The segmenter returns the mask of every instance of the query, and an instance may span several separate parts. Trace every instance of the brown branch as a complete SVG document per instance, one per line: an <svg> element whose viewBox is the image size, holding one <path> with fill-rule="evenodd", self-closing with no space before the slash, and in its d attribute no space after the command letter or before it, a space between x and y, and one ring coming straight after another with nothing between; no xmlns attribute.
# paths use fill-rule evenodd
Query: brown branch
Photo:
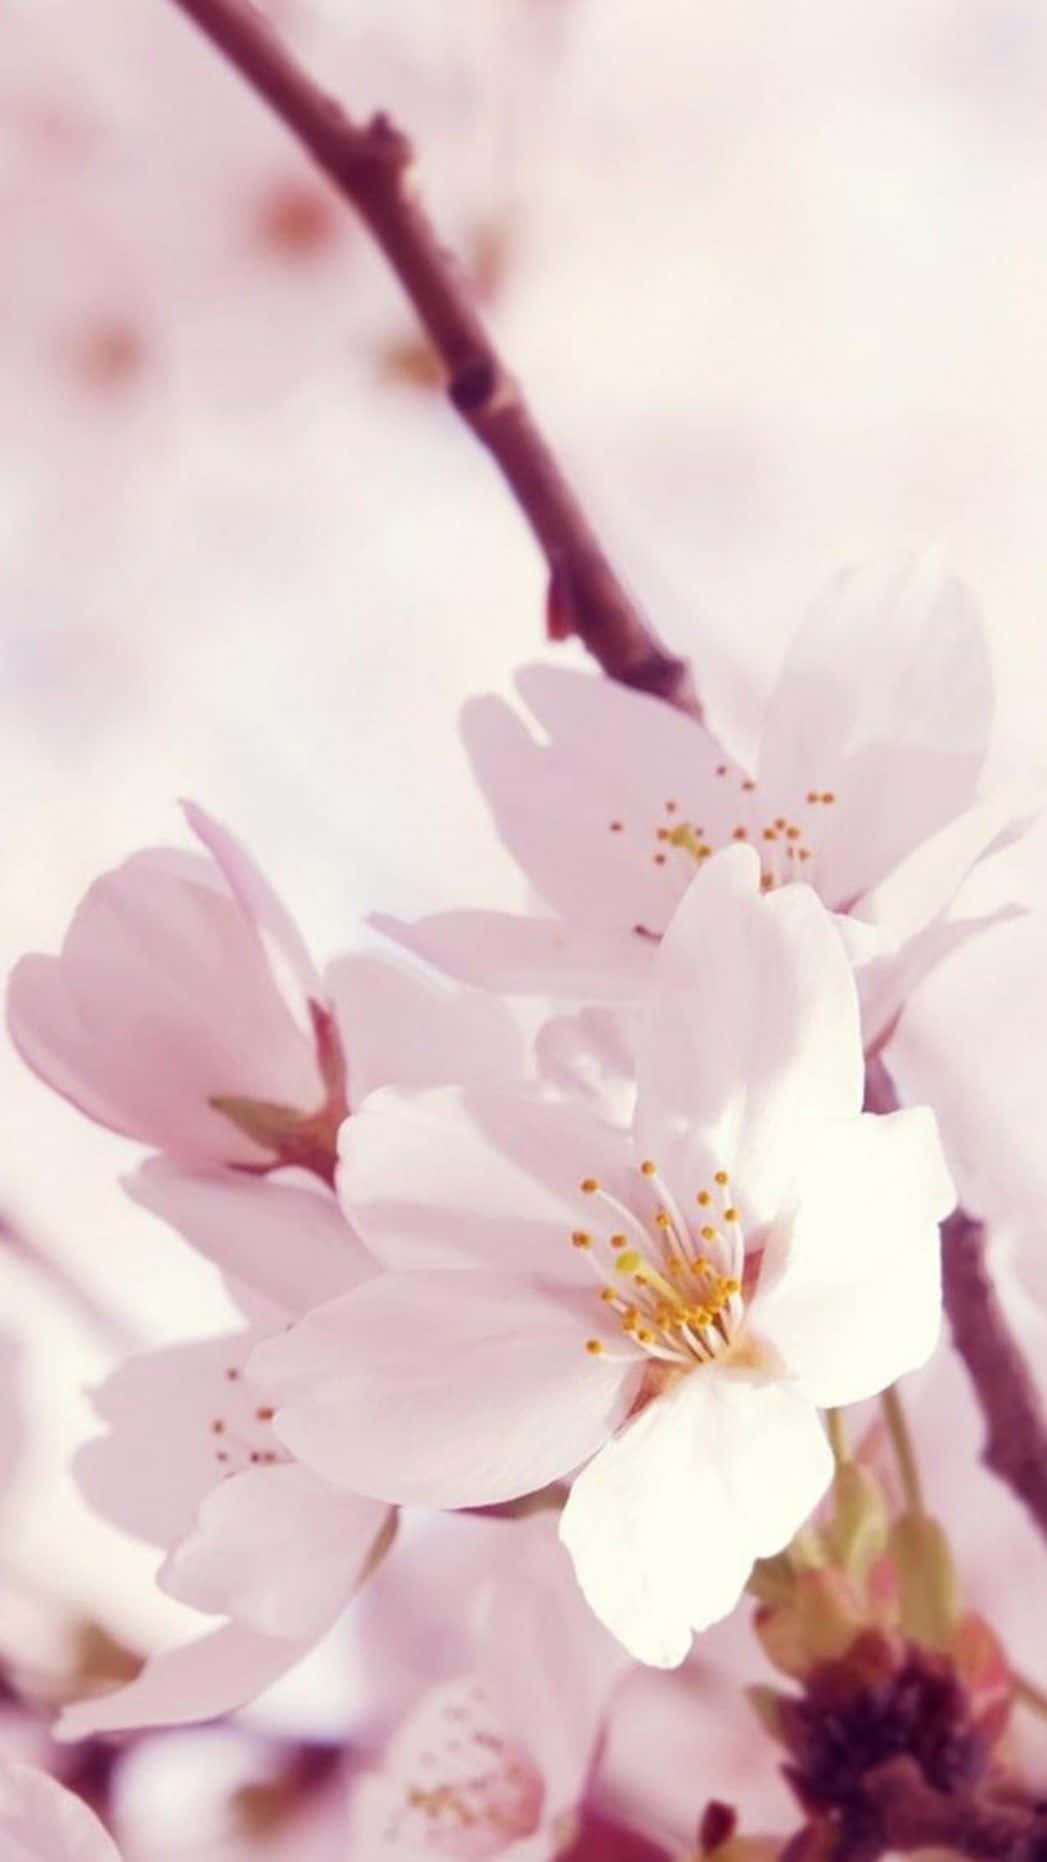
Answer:
<svg viewBox="0 0 1047 1862"><path fill-rule="evenodd" d="M959 1208L942 1226L943 1299L954 1343L971 1379L987 1429L981 1460L1015 1493L1047 1539L1047 1424L1036 1384L997 1297L986 1262L986 1235L984 1225ZM896 1110L898 1102L893 1083L881 1059L875 1056L867 1064L865 1108L881 1115Z"/></svg>
<svg viewBox="0 0 1047 1862"><path fill-rule="evenodd" d="M987 1430L981 1459L1024 1503L1043 1536L1047 1537L1047 1428L1037 1387L996 1295L986 1263L986 1237L983 1225L959 1209L943 1226L943 1292L953 1340L973 1382Z"/></svg>
<svg viewBox="0 0 1047 1862"><path fill-rule="evenodd" d="M576 632L608 676L700 715L688 664L667 651L624 588L542 433L518 385L505 366L475 308L461 272L440 241L412 182L414 151L408 138L382 113L359 125L300 66L250 0L174 0L266 101L363 218L397 276L447 371L447 394L455 409L495 460L523 510L546 561L550 579L550 635Z"/></svg>

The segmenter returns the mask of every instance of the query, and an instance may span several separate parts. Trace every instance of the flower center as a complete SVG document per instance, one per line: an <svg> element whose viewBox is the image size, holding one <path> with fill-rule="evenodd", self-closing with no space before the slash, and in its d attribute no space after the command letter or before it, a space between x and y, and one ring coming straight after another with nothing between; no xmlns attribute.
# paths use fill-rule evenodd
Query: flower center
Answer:
<svg viewBox="0 0 1047 1862"><path fill-rule="evenodd" d="M720 1355L732 1341L743 1316L742 1283L745 1254L744 1235L738 1209L731 1200L728 1172L717 1170L711 1186L697 1190L694 1218L685 1217L652 1159L639 1164L636 1206L630 1206L611 1194L592 1176L581 1180L580 1189L606 1217L598 1227L574 1230L570 1243L587 1257L601 1286L599 1301L630 1343L649 1356L686 1370ZM603 1337L588 1338L585 1349L596 1358L608 1354Z"/></svg>
<svg viewBox="0 0 1047 1862"><path fill-rule="evenodd" d="M730 821L730 808L724 813L719 797L715 800L714 813L722 819L719 828L710 829L682 813L680 803L673 797L664 803L664 819L654 828L655 849L651 856L655 866L668 867L675 852L683 853L689 870L694 864L701 865L719 849L735 841L753 844L761 858L761 885L764 892L798 878L814 883L820 810L833 806L837 798L833 791L810 788L793 814L768 818L760 806L756 781L739 775L738 819ZM734 777L727 764L716 767L716 777L729 783ZM622 834L626 824L619 819L609 822L609 831Z"/></svg>
<svg viewBox="0 0 1047 1862"><path fill-rule="evenodd" d="M385 1830L386 1838L418 1850L455 1858L457 1862L483 1862L502 1853L509 1845L535 1833L541 1823L544 1784L529 1754L505 1735L481 1688L464 1680L448 1684L431 1702L402 1780L402 1790Z"/></svg>

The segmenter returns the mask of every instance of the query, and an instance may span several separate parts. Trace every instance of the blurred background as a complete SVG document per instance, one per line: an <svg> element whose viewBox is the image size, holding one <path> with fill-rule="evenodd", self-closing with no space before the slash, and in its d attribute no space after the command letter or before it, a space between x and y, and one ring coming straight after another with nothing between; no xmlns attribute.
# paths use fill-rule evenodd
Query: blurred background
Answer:
<svg viewBox="0 0 1047 1862"><path fill-rule="evenodd" d="M410 313L361 230L284 134L166 0L0 0L0 742L4 969L25 949L55 949L85 884L137 846L181 838L176 797L197 796L253 846L322 957L364 938L363 915L514 901L518 881L495 841L456 744L455 713L470 691L507 687L514 664L542 652L543 571L508 493L445 405ZM661 633L693 659L713 720L744 747L790 632L821 582L841 564L936 547L981 594L1000 696L994 769L1001 777L1042 766L1047 465L1046 15L1038 0L799 1L471 0L268 0L274 19L355 113L388 108L418 141L421 182L438 222L467 264L501 344ZM150 1557L87 1515L65 1471L69 1448L92 1431L83 1389L126 1344L214 1329L228 1314L215 1277L121 1195L115 1178L134 1153L56 1101L3 1049L0 1323L13 1340L10 1412L33 1418L2 1512L5 1635L40 1651L55 1599L145 1647L188 1617L152 1591ZM1002 1232L1028 1241L1039 1223L1047 834L1007 859L1031 915L955 959L923 994L904 1032L915 1077L949 1052L947 1121L972 1160L985 1133L993 1164L978 1179Z"/></svg>

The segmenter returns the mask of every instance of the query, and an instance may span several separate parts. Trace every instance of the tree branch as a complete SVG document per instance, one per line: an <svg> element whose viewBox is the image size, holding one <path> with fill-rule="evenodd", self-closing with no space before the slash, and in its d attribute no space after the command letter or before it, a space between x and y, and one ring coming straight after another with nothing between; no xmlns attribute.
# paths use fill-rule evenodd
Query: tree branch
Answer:
<svg viewBox="0 0 1047 1862"><path fill-rule="evenodd" d="M363 218L397 276L447 371L447 394L455 409L495 460L527 518L550 571L550 636L576 633L609 677L664 699L696 716L700 710L688 664L667 651L624 588L535 420L519 386L505 366L475 308L463 275L440 241L412 182L414 151L408 138L382 113L359 125L297 62L250 0L174 0L269 105Z"/></svg>
<svg viewBox="0 0 1047 1862"><path fill-rule="evenodd" d="M986 1237L984 1225L959 1208L942 1226L943 1299L954 1343L972 1381L987 1431L981 1459L1015 1494L1030 1513L1043 1536L1047 1539L1047 1425L1037 1387L995 1292L985 1259ZM898 1103L892 1080L878 1055L867 1062L865 1109L881 1115L896 1110Z"/></svg>
<svg viewBox="0 0 1047 1862"><path fill-rule="evenodd" d="M973 1382L987 1430L981 1459L1024 1503L1043 1536L1047 1538L1047 1428L1037 1387L996 1295L985 1261L986 1238L984 1226L959 1209L943 1226L943 1292L953 1340Z"/></svg>

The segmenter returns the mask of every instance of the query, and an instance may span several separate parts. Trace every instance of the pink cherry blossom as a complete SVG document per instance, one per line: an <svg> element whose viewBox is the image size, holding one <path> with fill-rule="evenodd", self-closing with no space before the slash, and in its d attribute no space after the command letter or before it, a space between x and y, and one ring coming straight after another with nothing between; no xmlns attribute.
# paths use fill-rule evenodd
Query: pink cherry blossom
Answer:
<svg viewBox="0 0 1047 1862"><path fill-rule="evenodd" d="M186 817L207 853L149 848L94 882L74 916L60 956L25 956L11 973L7 1018L13 1041L35 1071L91 1118L192 1163L272 1164L274 1147L246 1131L214 1102L247 1100L299 1114L317 1113L329 1095L317 1039L324 998L323 984L288 913L243 848L201 809L189 804Z"/></svg>
<svg viewBox="0 0 1047 1862"><path fill-rule="evenodd" d="M471 1600L471 1661L467 1670L426 1689L388 1743L380 1766L358 1784L351 1799L350 1862L421 1862L435 1855L479 1862L502 1856L514 1862L550 1862L570 1840L596 1752L610 1693L627 1664L620 1648L582 1605L552 1520L548 1514L522 1523L484 1523L493 1554L490 1573Z"/></svg>
<svg viewBox="0 0 1047 1862"><path fill-rule="evenodd" d="M510 991L627 999L642 992L655 948L695 873L716 849L742 839L757 847L766 890L800 878L813 885L829 907L853 919L852 954L861 965L865 1046L885 1039L907 994L936 961L994 918L945 917L968 870L1028 823L1029 798L975 799L990 729L991 691L982 623L965 589L924 569L883 578L857 574L833 582L795 638L766 711L758 757L752 771L735 761L706 727L647 696L565 669L531 666L518 675L518 687L534 723L494 697L471 702L462 727L477 776L491 803L501 833L541 899L547 915L526 918L483 911L453 912L409 926L380 916L375 923L454 975Z"/></svg>
<svg viewBox="0 0 1047 1862"><path fill-rule="evenodd" d="M5 1862L120 1862L119 1852L92 1812L80 1799L45 1773L26 1766L4 1762L0 1764L0 1852Z"/></svg>
<svg viewBox="0 0 1047 1862"><path fill-rule="evenodd" d="M355 1226L386 1270L254 1352L250 1369L278 1395L278 1439L326 1479L392 1501L454 1508L505 1500L578 1470L560 1526L590 1604L634 1655L657 1666L681 1662L692 1634L733 1608L754 1559L782 1548L805 1518L829 1480L831 1461L816 1407L856 1402L927 1359L936 1341L940 1305L937 1224L952 1200L932 1114L922 1108L879 1119L862 1114L863 1059L854 978L833 920L806 885L761 895L759 861L743 846L710 859L657 949L636 1051L637 1101L632 1132L602 1121L590 1107L520 1088L376 1093L342 1130L341 1196Z"/></svg>
<svg viewBox="0 0 1047 1862"><path fill-rule="evenodd" d="M311 1305L355 1285L374 1268L328 1191L316 1182L185 1172L167 1160L153 1159L132 1179L132 1193L179 1229L244 1288L262 1318L240 1332L141 1354L130 1359L95 1392L96 1408L109 1431L80 1450L75 1471L90 1503L116 1526L166 1551L158 1582L174 1597L225 1621L198 1640L153 1656L136 1680L110 1694L71 1706L60 1721L61 1736L208 1718L249 1700L297 1662L334 1621L389 1538L393 1515L382 1502L337 1489L295 1461L273 1434L273 1397L246 1369L253 1348Z"/></svg>
<svg viewBox="0 0 1047 1862"><path fill-rule="evenodd" d="M349 1105L380 1084L480 1078L522 1065L520 1032L505 1008L472 992L448 989L386 961L363 955L337 958L322 977L289 914L243 847L199 807L188 804L186 818L210 857L172 849L145 850L93 884L74 917L60 956L23 957L9 979L8 1022L16 1047L39 1075L94 1120L155 1146L186 1164L264 1168L298 1163L325 1177L331 1171L337 1127Z"/></svg>

